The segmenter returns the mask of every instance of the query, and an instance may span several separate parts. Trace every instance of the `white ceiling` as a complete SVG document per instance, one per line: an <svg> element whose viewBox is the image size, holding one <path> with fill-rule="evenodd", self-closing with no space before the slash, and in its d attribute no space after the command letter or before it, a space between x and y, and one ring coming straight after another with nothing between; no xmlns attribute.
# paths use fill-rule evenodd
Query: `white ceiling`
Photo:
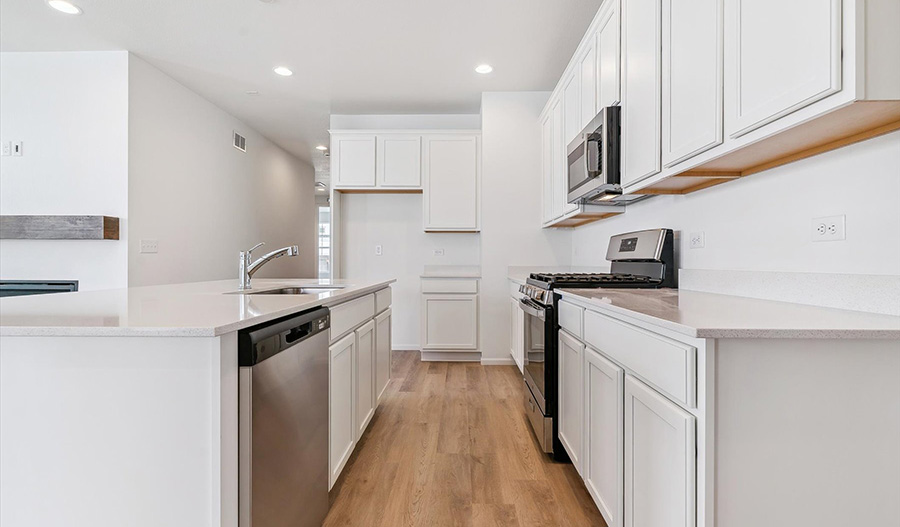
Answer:
<svg viewBox="0 0 900 527"><path fill-rule="evenodd" d="M47 51L130 50L229 112L297 156L327 170L322 154L313 149L318 144L328 144L328 114L479 113L481 91L551 90L602 0L72 0L84 10L81 16L64 15L50 8L44 0L2 0L0 7L0 51ZM292 68L294 75L284 79L271 71L278 64ZM480 62L494 65L494 73L482 76L473 70ZM248 90L259 90L257 97L244 94Z"/></svg>

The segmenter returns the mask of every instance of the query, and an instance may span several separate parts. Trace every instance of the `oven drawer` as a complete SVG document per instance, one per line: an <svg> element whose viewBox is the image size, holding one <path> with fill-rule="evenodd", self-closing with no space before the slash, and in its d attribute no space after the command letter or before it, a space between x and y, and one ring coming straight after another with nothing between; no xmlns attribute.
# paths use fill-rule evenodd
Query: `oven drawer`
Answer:
<svg viewBox="0 0 900 527"><path fill-rule="evenodd" d="M553 453L553 423L552 418L546 417L542 413L527 384L524 388L524 408L530 424L543 452L548 453Z"/></svg>
<svg viewBox="0 0 900 527"><path fill-rule="evenodd" d="M585 342L611 358L676 401L690 407L696 407L696 348L637 327L591 311L586 311L584 319Z"/></svg>

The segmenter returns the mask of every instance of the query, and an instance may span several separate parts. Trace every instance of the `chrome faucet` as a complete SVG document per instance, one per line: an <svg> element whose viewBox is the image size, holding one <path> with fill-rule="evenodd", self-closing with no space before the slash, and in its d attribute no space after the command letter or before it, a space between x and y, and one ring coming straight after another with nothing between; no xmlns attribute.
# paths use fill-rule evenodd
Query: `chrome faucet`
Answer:
<svg viewBox="0 0 900 527"><path fill-rule="evenodd" d="M271 252L263 256L251 263L251 255L252 251L265 244L265 242L261 242L249 250L240 252L240 283L239 290L251 289L251 279L253 274L261 267L271 260L286 255L291 257L298 255L299 249L297 245L288 246Z"/></svg>

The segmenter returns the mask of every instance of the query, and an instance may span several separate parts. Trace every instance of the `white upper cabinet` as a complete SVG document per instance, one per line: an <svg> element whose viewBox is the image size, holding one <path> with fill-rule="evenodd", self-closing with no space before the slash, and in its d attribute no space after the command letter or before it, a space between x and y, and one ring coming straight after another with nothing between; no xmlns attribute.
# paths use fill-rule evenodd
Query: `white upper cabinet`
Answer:
<svg viewBox="0 0 900 527"><path fill-rule="evenodd" d="M554 165L555 161L554 156L554 144L553 135L554 129L553 112L549 110L543 118L541 125L542 149L541 165L542 181L542 223L546 224L554 219L554 209L553 205L554 201L553 182Z"/></svg>
<svg viewBox="0 0 900 527"><path fill-rule="evenodd" d="M595 38L597 65L596 71L597 77L596 85L597 93L596 98L598 111L602 108L619 104L621 99L620 94L620 6L619 0L606 0L600 10L599 23Z"/></svg>
<svg viewBox="0 0 900 527"><path fill-rule="evenodd" d="M565 157L569 143L576 138L582 129L581 99L580 90L581 86L580 82L581 70L576 65L563 86L563 101L564 139L562 143L563 149L563 156Z"/></svg>
<svg viewBox="0 0 900 527"><path fill-rule="evenodd" d="M656 174L661 168L661 0L627 0L622 6L622 44L623 62L622 103L623 109L621 138L622 152L622 183L624 187Z"/></svg>
<svg viewBox="0 0 900 527"><path fill-rule="evenodd" d="M376 167L377 185L381 187L408 187L415 188L421 186L421 136L412 134L377 135L377 162Z"/></svg>
<svg viewBox="0 0 900 527"><path fill-rule="evenodd" d="M480 157L479 136L474 134L448 134L424 136L424 230L429 231L478 231L480 227Z"/></svg>
<svg viewBox="0 0 900 527"><path fill-rule="evenodd" d="M841 84L841 0L726 0L727 31L726 36L726 129L730 137L738 137L840 90Z"/></svg>
<svg viewBox="0 0 900 527"><path fill-rule="evenodd" d="M696 527L696 434L694 417L633 377L626 375L625 380L625 510L624 515L626 527Z"/></svg>
<svg viewBox="0 0 900 527"><path fill-rule="evenodd" d="M376 183L375 171L376 163L376 138L374 134L344 134L333 137L331 150L332 170L335 175L335 187L374 187Z"/></svg>
<svg viewBox="0 0 900 527"><path fill-rule="evenodd" d="M597 111L596 101L597 99L597 76L596 71L597 65L596 44L592 41L590 41L586 50L582 54L579 62L580 93L581 98L580 103L581 116L579 128L583 130L596 115Z"/></svg>
<svg viewBox="0 0 900 527"><path fill-rule="evenodd" d="M564 116L563 111L564 105L562 101L557 100L551 109L553 132L552 152L553 164L551 179L552 202L551 207L551 218L556 219L563 215L567 197L567 188L566 143L564 139Z"/></svg>
<svg viewBox="0 0 900 527"><path fill-rule="evenodd" d="M663 119L662 161L666 168L722 143L723 128L723 84L722 37L723 33L722 0L692 0L688 2L676 0L662 0L662 43Z"/></svg>

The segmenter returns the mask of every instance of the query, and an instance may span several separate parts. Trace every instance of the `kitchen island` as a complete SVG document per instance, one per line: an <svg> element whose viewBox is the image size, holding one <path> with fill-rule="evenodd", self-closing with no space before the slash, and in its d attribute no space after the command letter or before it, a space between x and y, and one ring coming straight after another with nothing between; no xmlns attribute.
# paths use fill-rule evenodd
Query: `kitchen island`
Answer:
<svg viewBox="0 0 900 527"><path fill-rule="evenodd" d="M355 317L363 298L375 297L390 299L389 287L393 280L360 284L338 281L256 279L252 291L239 292L237 280L10 298L0 300L0 504L0 524L19 527L36 525L234 526L238 525L238 384L237 331L320 306L352 305ZM264 294L285 287L322 289L311 294Z"/></svg>

